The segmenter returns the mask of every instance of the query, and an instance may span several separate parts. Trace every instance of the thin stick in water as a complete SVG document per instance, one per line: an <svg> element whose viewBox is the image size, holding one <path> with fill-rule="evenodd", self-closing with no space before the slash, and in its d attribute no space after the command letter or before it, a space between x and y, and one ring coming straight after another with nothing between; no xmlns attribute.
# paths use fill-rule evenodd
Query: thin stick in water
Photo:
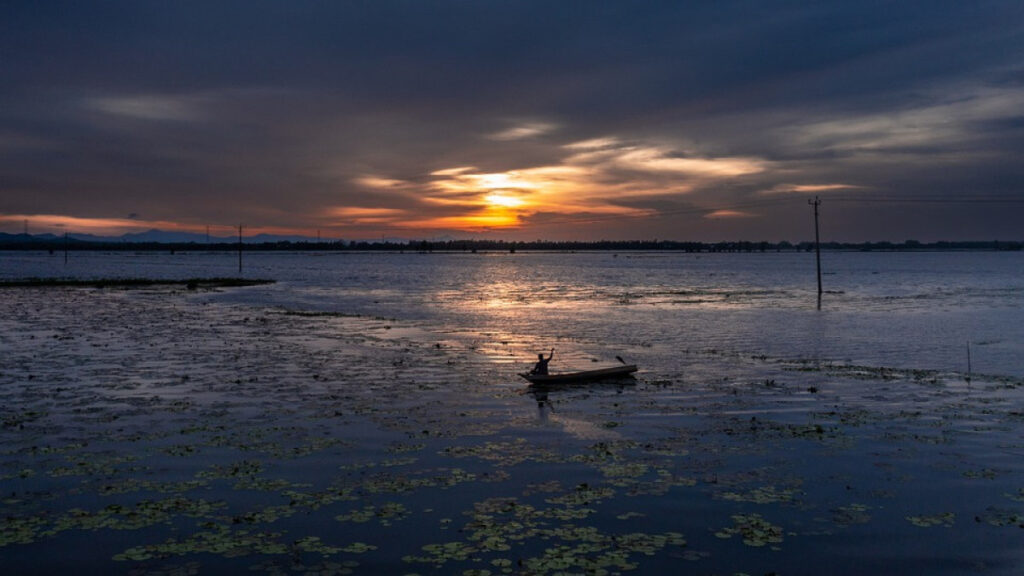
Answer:
<svg viewBox="0 0 1024 576"><path fill-rule="evenodd" d="M966 381L969 382L971 381L972 368L971 361L971 353L970 342L968 339L967 344L967 372Z"/></svg>

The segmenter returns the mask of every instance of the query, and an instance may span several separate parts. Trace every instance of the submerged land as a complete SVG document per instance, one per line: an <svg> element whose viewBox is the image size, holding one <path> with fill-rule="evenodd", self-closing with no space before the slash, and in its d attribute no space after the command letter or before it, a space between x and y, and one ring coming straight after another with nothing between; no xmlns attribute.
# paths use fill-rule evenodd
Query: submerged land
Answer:
<svg viewBox="0 0 1024 576"><path fill-rule="evenodd" d="M530 361L531 342L495 333L453 334L389 318L224 303L180 283L144 285L134 290L101 290L93 285L28 285L6 289L0 303L0 434L0 561L13 574L47 574L62 570L114 574L602 574L679 572L706 574L1016 573L1024 556L1024 476L1019 465L1024 381L1016 377L743 354L699 346L679 351L675 364L641 371L636 380L553 389L532 389L514 376L517 363ZM573 355L573 338L556 342L561 354Z"/></svg>

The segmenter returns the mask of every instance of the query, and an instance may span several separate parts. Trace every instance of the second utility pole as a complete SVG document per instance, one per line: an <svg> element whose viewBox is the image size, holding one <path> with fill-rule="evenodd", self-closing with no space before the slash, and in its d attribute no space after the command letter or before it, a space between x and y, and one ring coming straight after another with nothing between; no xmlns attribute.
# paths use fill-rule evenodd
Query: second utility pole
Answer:
<svg viewBox="0 0 1024 576"><path fill-rule="evenodd" d="M820 199L816 196L813 200L807 200L814 207L815 234L816 266L817 268L817 279L818 297L817 304L819 310L821 308L822 288L821 272L820 249L820 241L818 219L818 208L821 203Z"/></svg>

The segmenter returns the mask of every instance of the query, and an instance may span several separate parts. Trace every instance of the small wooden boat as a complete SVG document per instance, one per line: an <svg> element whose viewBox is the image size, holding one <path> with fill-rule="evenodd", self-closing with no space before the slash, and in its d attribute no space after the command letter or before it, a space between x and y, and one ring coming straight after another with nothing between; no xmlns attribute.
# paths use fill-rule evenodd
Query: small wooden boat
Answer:
<svg viewBox="0 0 1024 576"><path fill-rule="evenodd" d="M607 368L573 372L545 374L520 373L519 375L533 384L542 385L559 384L582 383L613 378L620 378L628 376L637 371L637 365L622 365Z"/></svg>

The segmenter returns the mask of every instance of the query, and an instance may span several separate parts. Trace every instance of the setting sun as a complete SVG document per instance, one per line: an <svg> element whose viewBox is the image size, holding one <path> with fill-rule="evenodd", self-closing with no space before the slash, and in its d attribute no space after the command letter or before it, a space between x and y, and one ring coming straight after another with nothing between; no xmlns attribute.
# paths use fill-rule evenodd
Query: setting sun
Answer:
<svg viewBox="0 0 1024 576"><path fill-rule="evenodd" d="M498 193L492 193L483 197L483 199L488 205L509 208L514 208L524 206L524 201L520 198Z"/></svg>

